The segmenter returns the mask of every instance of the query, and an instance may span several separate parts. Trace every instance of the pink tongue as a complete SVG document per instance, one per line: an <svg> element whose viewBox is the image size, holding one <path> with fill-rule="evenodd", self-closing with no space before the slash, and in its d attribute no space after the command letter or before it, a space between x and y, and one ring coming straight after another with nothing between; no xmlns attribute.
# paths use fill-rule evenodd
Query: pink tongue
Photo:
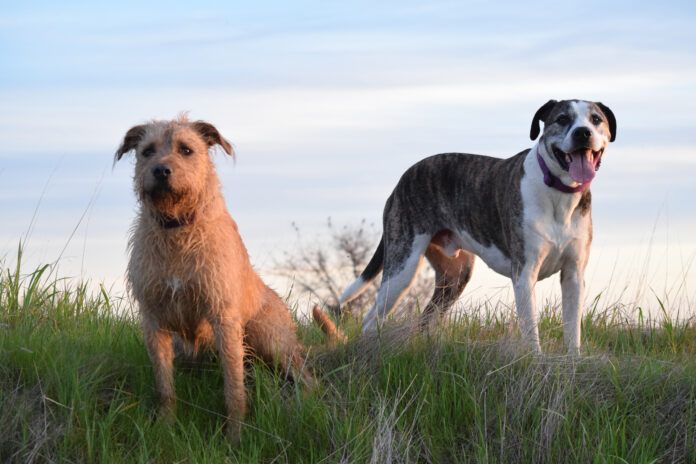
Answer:
<svg viewBox="0 0 696 464"><path fill-rule="evenodd" d="M589 182L595 177L595 171L592 152L589 150L583 151L579 150L571 153L570 152L571 160L569 167L569 173L573 180L582 184Z"/></svg>

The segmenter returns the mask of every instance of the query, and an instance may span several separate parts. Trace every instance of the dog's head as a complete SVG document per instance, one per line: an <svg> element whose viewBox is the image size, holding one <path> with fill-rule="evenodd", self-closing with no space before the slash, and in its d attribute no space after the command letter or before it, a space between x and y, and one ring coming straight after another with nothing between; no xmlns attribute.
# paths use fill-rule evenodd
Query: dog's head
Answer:
<svg viewBox="0 0 696 464"><path fill-rule="evenodd" d="M537 146L540 154L551 172L565 184L572 187L591 182L600 164L603 153L609 143L616 139L616 120L612 110L602 103L579 100L550 100L539 109L534 116L530 132L531 139L535 140L540 134L540 122L544 122L544 129Z"/></svg>
<svg viewBox="0 0 696 464"><path fill-rule="evenodd" d="M229 142L223 138L214 126L204 121L189 121L183 116L175 120L167 121L154 121L129 129L115 155L115 162L119 160L128 152L135 151L136 157L134 180L134 189L138 198L144 206L152 208L153 212L165 218L181 218L194 212L200 201L206 197L209 188L218 188L213 165L209 152L210 147L218 145L228 154L233 155L232 147Z"/></svg>

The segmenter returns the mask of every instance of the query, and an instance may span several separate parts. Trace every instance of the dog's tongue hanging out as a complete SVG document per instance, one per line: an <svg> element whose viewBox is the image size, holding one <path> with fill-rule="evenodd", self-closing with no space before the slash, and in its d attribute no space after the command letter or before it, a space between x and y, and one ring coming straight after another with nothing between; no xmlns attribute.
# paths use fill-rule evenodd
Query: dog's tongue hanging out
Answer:
<svg viewBox="0 0 696 464"><path fill-rule="evenodd" d="M569 166L569 173L573 180L582 184L589 183L595 177L595 167L594 158L592 150L586 149L581 149L570 153L571 160Z"/></svg>

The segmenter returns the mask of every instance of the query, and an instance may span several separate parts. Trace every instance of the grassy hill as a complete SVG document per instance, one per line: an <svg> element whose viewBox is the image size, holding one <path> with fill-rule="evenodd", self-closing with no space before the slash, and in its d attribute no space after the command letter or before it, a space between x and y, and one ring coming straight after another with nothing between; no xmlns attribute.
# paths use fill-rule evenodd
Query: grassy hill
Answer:
<svg viewBox="0 0 696 464"><path fill-rule="evenodd" d="M310 394L284 382L259 363L251 363L248 383L251 407L240 445L228 444L223 429L222 373L213 358L200 369L177 368L178 420L173 426L162 424L152 416L155 408L152 373L135 316L117 315L114 306L125 307L104 291L90 296L85 287L49 276L49 267L25 274L19 269L3 269L0 279L0 462L411 462L696 462L696 327L692 322L642 321L629 326L609 313L590 312L583 322L584 356L576 361L563 356L560 316L547 309L540 326L546 355L533 357L520 347L517 334L506 317L461 317L427 336L408 336L408 325L395 325L374 338L357 339L357 327L348 326L351 342L337 349L326 348L319 330L308 324L301 325L301 336L312 349L307 357L322 385Z"/></svg>

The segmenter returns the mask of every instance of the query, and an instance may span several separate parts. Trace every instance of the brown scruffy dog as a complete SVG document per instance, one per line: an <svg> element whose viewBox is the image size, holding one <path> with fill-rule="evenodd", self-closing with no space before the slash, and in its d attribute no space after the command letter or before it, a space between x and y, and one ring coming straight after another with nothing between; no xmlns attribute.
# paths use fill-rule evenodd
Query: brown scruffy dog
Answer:
<svg viewBox="0 0 696 464"><path fill-rule="evenodd" d="M235 223L227 211L209 149L217 145L232 156L232 148L213 125L202 121L189 121L183 116L171 121L154 121L130 128L115 155L116 161L133 149L136 153L134 188L140 207L130 240L130 260L127 273L130 290L139 304L146 345L153 364L161 416L172 419L175 408L175 392L173 378L174 344L173 335L178 335L195 353L202 347L212 344L217 350L223 367L225 398L228 414L228 434L238 440L247 406L244 378L244 348L249 348L259 357L309 386L314 385L314 379L303 364L304 348L296 337L295 325L287 308L276 293L265 285L253 269ZM330 337L337 335L335 325L324 329Z"/></svg>

